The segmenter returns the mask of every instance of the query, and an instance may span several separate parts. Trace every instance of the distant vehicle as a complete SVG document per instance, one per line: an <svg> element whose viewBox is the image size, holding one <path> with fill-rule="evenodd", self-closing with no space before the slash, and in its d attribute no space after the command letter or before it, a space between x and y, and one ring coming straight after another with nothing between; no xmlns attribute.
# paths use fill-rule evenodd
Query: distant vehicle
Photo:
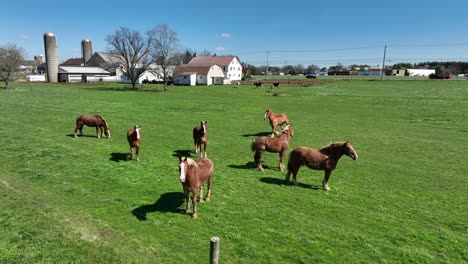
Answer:
<svg viewBox="0 0 468 264"><path fill-rule="evenodd" d="M445 74L441 75L437 74L430 74L429 77L429 79L449 79L452 77L448 74Z"/></svg>
<svg viewBox="0 0 468 264"><path fill-rule="evenodd" d="M311 79L316 79L316 75L314 74L308 74L307 73L306 78Z"/></svg>

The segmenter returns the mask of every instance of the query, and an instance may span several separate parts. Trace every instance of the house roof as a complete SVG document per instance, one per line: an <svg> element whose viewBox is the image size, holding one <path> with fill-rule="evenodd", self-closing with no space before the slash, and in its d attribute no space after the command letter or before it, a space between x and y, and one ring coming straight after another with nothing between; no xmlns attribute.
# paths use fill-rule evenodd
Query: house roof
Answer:
<svg viewBox="0 0 468 264"><path fill-rule="evenodd" d="M202 75L207 75L213 66L214 65L198 65L182 64L175 67L173 75L175 76L179 75L191 75L195 74ZM217 65L216 65L216 66L220 67Z"/></svg>
<svg viewBox="0 0 468 264"><path fill-rule="evenodd" d="M192 58L190 62L187 64L194 65L213 65L215 64L223 66L228 65L236 58L238 58L235 56L197 56L193 58Z"/></svg>
<svg viewBox="0 0 468 264"><path fill-rule="evenodd" d="M111 74L107 71L99 67L90 67L70 66L59 66L59 73L78 74L104 74L108 75Z"/></svg>
<svg viewBox="0 0 468 264"><path fill-rule="evenodd" d="M67 60L61 64L59 65L62 66L62 65L65 66L77 65L79 66L83 64L83 62L82 58L71 58Z"/></svg>

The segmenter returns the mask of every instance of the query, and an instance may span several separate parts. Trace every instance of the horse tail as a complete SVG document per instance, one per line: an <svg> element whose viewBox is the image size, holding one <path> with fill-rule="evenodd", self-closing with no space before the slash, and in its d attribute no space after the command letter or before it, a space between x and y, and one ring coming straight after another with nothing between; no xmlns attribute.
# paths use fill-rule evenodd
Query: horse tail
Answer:
<svg viewBox="0 0 468 264"><path fill-rule="evenodd" d="M251 149L252 151L256 151L257 147L256 140L253 140L251 144Z"/></svg>

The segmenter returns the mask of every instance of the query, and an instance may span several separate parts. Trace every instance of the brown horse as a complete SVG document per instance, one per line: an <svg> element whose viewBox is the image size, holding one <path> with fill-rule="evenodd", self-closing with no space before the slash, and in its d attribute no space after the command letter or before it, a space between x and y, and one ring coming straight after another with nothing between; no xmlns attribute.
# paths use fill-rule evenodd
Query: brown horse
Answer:
<svg viewBox="0 0 468 264"><path fill-rule="evenodd" d="M275 127L280 126L283 130L283 124L286 123L287 125L290 124L288 119L286 115L284 114L280 114L276 115L272 110L268 109L265 114L264 116L264 120L269 119L269 122L272 128L272 133L271 137L274 137L274 134L280 134L276 131Z"/></svg>
<svg viewBox="0 0 468 264"><path fill-rule="evenodd" d="M195 220L197 217L197 196L198 190L200 190L199 197L200 203L203 203L203 188L204 184L208 181L208 191L206 201L209 201L211 197L212 179L214 171L214 167L212 161L206 158L200 158L196 160L196 161L186 157L181 157L179 160L179 168L180 180L182 184L185 196L186 206L186 212L188 215L190 208L190 192L194 193L192 197L193 212L192 216Z"/></svg>
<svg viewBox="0 0 468 264"><path fill-rule="evenodd" d="M140 150L141 140L141 136L140 129L141 131L141 126L135 125L133 129L130 129L127 133L127 138L130 148L130 156L129 154L128 158L130 161L133 157L135 152L137 157L137 161L141 160L140 159Z"/></svg>
<svg viewBox="0 0 468 264"><path fill-rule="evenodd" d="M193 130L193 137L195 148L196 153L200 155L200 157L203 157L203 153L204 151L204 155L205 159L207 156L206 149L208 140L207 131L207 121L201 121L199 127L195 127ZM203 145L203 152L202 150L202 144Z"/></svg>
<svg viewBox="0 0 468 264"><path fill-rule="evenodd" d="M291 172L293 175L293 181L294 185L297 185L296 176L299 169L303 164L310 168L316 170L324 170L325 174L323 182L322 181L323 187L326 191L330 191L328 184L332 171L335 169L340 158L344 155L350 156L353 160L358 160L358 155L349 142L340 142L332 144L320 149L316 149L303 146L295 148L289 155L288 167L288 171L285 178L287 184L289 182Z"/></svg>
<svg viewBox="0 0 468 264"><path fill-rule="evenodd" d="M77 138L77 133L79 129L80 133L80 136L84 135L82 130L84 125L91 127L96 127L96 135L98 138L106 136L108 138L110 138L110 132L109 127L105 119L100 115L99 114L94 116L89 115L85 114L81 114L76 120L76 126L74 134L74 138Z"/></svg>
<svg viewBox="0 0 468 264"><path fill-rule="evenodd" d="M264 171L261 163L262 155L264 151L278 153L280 158L279 165L280 170L283 171L284 169L283 160L289 146L289 141L290 137L294 136L294 132L293 127L289 124L284 128L282 132L278 137L274 138L263 136L259 137L252 142L251 147L252 151L255 151L254 160L257 165L257 169L262 172Z"/></svg>

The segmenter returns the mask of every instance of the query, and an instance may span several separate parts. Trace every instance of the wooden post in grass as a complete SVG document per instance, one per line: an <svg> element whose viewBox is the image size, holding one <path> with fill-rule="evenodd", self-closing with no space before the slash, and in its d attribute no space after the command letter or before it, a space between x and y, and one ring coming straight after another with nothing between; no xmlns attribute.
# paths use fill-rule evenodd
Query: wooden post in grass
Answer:
<svg viewBox="0 0 468 264"><path fill-rule="evenodd" d="M210 264L218 264L219 252L219 245L220 241L219 237L215 237L217 236L211 238L210 247Z"/></svg>

